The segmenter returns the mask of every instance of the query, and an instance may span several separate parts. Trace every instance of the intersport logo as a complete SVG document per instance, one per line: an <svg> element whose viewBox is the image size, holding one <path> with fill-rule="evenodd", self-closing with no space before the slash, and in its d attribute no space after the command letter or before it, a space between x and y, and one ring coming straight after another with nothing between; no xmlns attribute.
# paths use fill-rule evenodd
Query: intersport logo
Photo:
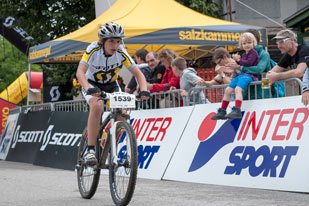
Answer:
<svg viewBox="0 0 309 206"><path fill-rule="evenodd" d="M20 125L17 125L13 138L13 140L11 148L15 148L17 143L42 143L41 148L40 146L40 151L44 151L48 145L69 146L78 146L78 141L82 135L83 134L66 133L52 132L54 125L50 125L47 129L46 131L20 131Z"/></svg>
<svg viewBox="0 0 309 206"><path fill-rule="evenodd" d="M188 172L192 172L198 170L206 164L223 148L229 144L235 145L230 152L228 159L229 163L224 171L225 175L239 175L243 172L249 172L250 176L255 177L260 175L264 177L275 177L284 178L290 163L296 158L300 146L302 146L301 140L305 137L306 122L309 118L309 110L306 108L286 108L284 109L276 109L264 110L258 115L256 110L244 112L242 112L242 119L228 119L221 125L219 129L214 132L217 121L210 119L216 113L211 113L206 116L201 124L198 133L198 138L200 142L192 161Z"/></svg>

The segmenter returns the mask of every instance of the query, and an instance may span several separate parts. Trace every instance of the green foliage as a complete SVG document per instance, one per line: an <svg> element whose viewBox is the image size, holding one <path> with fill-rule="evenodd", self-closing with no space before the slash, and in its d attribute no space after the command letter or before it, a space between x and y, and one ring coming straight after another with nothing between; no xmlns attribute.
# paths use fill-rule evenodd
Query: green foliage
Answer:
<svg viewBox="0 0 309 206"><path fill-rule="evenodd" d="M28 71L28 60L26 55L19 51L16 47L11 44L0 35L0 88L0 92L2 92L9 85L19 77L23 72ZM40 66L34 64L31 68L32 71L41 71Z"/></svg>
<svg viewBox="0 0 309 206"><path fill-rule="evenodd" d="M65 35L76 30L95 19L95 7L94 0L21 0L1 0L0 15L4 18L8 16L12 16L19 21L17 21L17 25L24 29L28 34L34 38L29 45L33 45L46 42ZM70 83L75 75L77 66L75 65L32 65L33 72L41 66L43 66L45 71L50 75L48 79L51 84L58 85L63 85L70 80ZM3 79L3 74L8 83L10 83L16 79L22 72L15 72L15 70L22 68L25 72L28 68L28 61L26 55L19 54L20 56L11 62L8 62L12 54L6 53L7 60L4 63L0 57L0 78ZM6 87L6 83L1 79L0 86L0 90ZM6 49L12 47L7 41ZM10 73L5 72L10 68ZM74 91L72 91L70 95L74 95Z"/></svg>
<svg viewBox="0 0 309 206"><path fill-rule="evenodd" d="M19 20L18 25L22 27L28 34L35 39L30 43L32 45L45 42L59 37L74 31L83 26L95 18L95 11L94 0L21 0L1 0L0 13L2 17L12 16Z"/></svg>
<svg viewBox="0 0 309 206"><path fill-rule="evenodd" d="M222 10L221 6L211 0L175 0L183 5L197 11L203 14L217 18L221 18L221 10Z"/></svg>

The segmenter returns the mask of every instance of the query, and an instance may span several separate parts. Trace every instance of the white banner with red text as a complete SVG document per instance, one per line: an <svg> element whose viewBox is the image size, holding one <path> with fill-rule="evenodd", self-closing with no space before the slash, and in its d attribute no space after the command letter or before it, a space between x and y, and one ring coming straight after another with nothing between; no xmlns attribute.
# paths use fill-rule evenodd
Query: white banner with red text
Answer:
<svg viewBox="0 0 309 206"><path fill-rule="evenodd" d="M309 113L309 109L301 103L301 96L272 99L244 101L241 109L243 114L242 119L226 120L211 120L210 118L222 104L218 104L196 105L175 152L168 167L163 179L222 185L290 191L309 192L309 124L308 119ZM230 105L235 106L232 101Z"/></svg>

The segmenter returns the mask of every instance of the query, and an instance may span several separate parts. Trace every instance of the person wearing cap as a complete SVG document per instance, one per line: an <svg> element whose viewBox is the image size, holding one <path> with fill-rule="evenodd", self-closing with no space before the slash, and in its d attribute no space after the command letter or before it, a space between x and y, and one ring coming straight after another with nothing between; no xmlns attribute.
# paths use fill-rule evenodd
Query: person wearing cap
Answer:
<svg viewBox="0 0 309 206"><path fill-rule="evenodd" d="M296 35L294 32L288 29L285 29L277 33L277 35L273 38L278 46L279 49L283 55L277 65L270 70L272 71L267 72L266 77L269 79L270 83L274 83L274 82L290 78L301 78L305 71L308 66L308 60L305 58L309 56L309 45L298 45ZM283 71L286 70L288 71Z"/></svg>

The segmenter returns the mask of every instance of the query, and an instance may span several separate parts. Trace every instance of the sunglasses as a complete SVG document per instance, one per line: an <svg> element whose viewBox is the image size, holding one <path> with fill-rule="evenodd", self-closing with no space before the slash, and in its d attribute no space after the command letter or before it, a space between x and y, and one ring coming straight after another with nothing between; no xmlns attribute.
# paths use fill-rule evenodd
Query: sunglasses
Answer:
<svg viewBox="0 0 309 206"><path fill-rule="evenodd" d="M277 45L281 45L282 44L286 41L290 39L291 38L285 38L287 39L283 39L281 40L276 42Z"/></svg>

